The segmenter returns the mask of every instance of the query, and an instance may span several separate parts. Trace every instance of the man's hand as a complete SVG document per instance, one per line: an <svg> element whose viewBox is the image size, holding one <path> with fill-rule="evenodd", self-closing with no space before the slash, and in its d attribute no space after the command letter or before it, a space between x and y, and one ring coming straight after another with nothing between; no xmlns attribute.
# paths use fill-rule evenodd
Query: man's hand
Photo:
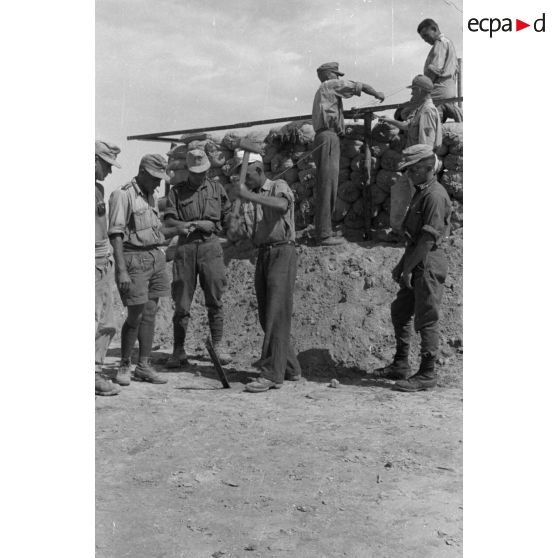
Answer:
<svg viewBox="0 0 558 558"><path fill-rule="evenodd" d="M182 225L184 226L179 230L179 234L183 236L186 236L190 234L196 228L195 223L196 222L186 222Z"/></svg>
<svg viewBox="0 0 558 558"><path fill-rule="evenodd" d="M245 184L238 181L232 183L232 186L230 190L230 196L234 199L245 199L246 195L249 191Z"/></svg>
<svg viewBox="0 0 558 558"><path fill-rule="evenodd" d="M383 102L385 100L385 96L383 92L376 92L378 93L374 96L381 102Z"/></svg>
<svg viewBox="0 0 558 558"><path fill-rule="evenodd" d="M414 289L411 283L412 276L412 273L407 272L403 271L401 275L400 280L399 282L402 287L410 290Z"/></svg>
<svg viewBox="0 0 558 558"><path fill-rule="evenodd" d="M215 224L212 221L206 220L195 221L196 227L196 228L204 233L210 233L214 232L215 228Z"/></svg>
<svg viewBox="0 0 558 558"><path fill-rule="evenodd" d="M120 291L124 293L128 291L131 283L131 280L127 270L117 270L116 275L116 279L117 285Z"/></svg>
<svg viewBox="0 0 558 558"><path fill-rule="evenodd" d="M402 270L402 264L401 262L396 265L392 271L392 277L395 282L398 283L400 282Z"/></svg>

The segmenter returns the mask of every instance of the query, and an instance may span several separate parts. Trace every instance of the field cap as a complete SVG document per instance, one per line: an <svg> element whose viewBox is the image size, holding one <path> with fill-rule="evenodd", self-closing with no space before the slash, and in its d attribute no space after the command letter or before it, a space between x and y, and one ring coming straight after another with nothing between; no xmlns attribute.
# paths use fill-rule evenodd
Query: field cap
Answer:
<svg viewBox="0 0 558 558"><path fill-rule="evenodd" d="M402 152L403 158L402 162L399 167L399 170L412 165L424 159L429 158L434 156L434 152L431 146L424 144L418 144L405 148Z"/></svg>
<svg viewBox="0 0 558 558"><path fill-rule="evenodd" d="M245 151L240 149L236 149L234 156L234 162L231 168L231 172L239 167L242 163ZM263 162L262 156L260 154L249 151L248 165L255 162Z"/></svg>
<svg viewBox="0 0 558 558"><path fill-rule="evenodd" d="M317 68L317 72L324 71L332 71L336 73L337 75L341 76L345 75L345 74L339 71L339 64L336 62L329 62L323 64Z"/></svg>
<svg viewBox="0 0 558 558"><path fill-rule="evenodd" d="M188 150L187 145L181 145L183 144L176 146L167 153L169 160L172 159L184 159L184 161L187 157Z"/></svg>
<svg viewBox="0 0 558 558"><path fill-rule="evenodd" d="M202 173L208 170L211 166L206 154L203 150L199 149L195 149L187 152L186 159L189 172L198 173Z"/></svg>
<svg viewBox="0 0 558 558"><path fill-rule="evenodd" d="M406 88L411 88L415 86L425 91L431 92L433 89L433 83L430 78L424 75L418 75L413 78L411 85Z"/></svg>
<svg viewBox="0 0 558 558"><path fill-rule="evenodd" d="M148 173L154 177L166 180L170 178L166 175L166 169L167 163L165 159L162 155L156 154L148 154L143 156L140 162L140 168L144 168Z"/></svg>
<svg viewBox="0 0 558 558"><path fill-rule="evenodd" d="M98 156L106 162L121 169L121 165L116 161L116 157L121 151L119 147L112 143L98 140L95 140L95 155Z"/></svg>

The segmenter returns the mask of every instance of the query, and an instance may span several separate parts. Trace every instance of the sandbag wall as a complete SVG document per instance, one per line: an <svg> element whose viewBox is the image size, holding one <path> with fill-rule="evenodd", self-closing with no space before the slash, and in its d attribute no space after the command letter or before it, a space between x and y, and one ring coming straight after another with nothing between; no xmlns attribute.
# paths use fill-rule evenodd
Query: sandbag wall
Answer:
<svg viewBox="0 0 558 558"><path fill-rule="evenodd" d="M210 175L220 180L228 192L230 185L230 174L237 160L234 156L242 136L262 146L265 172L271 178L280 178L286 181L294 192L296 201L295 214L297 231L304 229L314 222L314 199L316 184L316 166L313 160L314 130L309 122L298 121L270 131L252 132L242 135L235 132L228 133L221 139L205 134L198 135L198 139L187 142L189 149L199 148L205 150L211 164ZM338 194L333 219L334 225L338 225L349 240L361 240L364 231L363 178L364 168L364 126L357 124L349 124L340 143L341 147ZM386 232L390 227L390 196L391 188L401 174L398 170L406 140L406 135L387 123L375 121L371 136L371 183L370 190L372 229ZM461 123L448 123L443 125L443 144L437 153L441 162L438 178L449 194L453 204L452 231L463 226L463 143Z"/></svg>

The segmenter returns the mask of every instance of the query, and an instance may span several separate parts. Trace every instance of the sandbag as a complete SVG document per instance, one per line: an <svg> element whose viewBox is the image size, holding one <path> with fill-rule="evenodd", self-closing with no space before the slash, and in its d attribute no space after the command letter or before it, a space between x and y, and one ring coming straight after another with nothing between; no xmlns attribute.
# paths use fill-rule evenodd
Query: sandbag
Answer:
<svg viewBox="0 0 558 558"><path fill-rule="evenodd" d="M212 168L218 168L223 166L226 162L229 159L234 155L229 149L223 148L219 145L212 142L208 142L205 147L205 150Z"/></svg>
<svg viewBox="0 0 558 558"><path fill-rule="evenodd" d="M295 145L291 147L289 155L294 162L296 163L302 157L307 153L306 146L298 144Z"/></svg>
<svg viewBox="0 0 558 558"><path fill-rule="evenodd" d="M264 163L271 163L272 159L279 153L279 149L277 146L270 144L266 144L264 148L264 153L263 151L262 159Z"/></svg>
<svg viewBox="0 0 558 558"><path fill-rule="evenodd" d="M239 147L241 137L239 133L234 131L226 133L222 139L220 143L228 149L233 151Z"/></svg>
<svg viewBox="0 0 558 558"><path fill-rule="evenodd" d="M386 192L377 187L378 186L374 184L371 189L371 202L372 206L379 206L391 195Z"/></svg>
<svg viewBox="0 0 558 558"><path fill-rule="evenodd" d="M453 200L452 203L452 213L450 218L451 228L452 231L463 227L463 206L461 202Z"/></svg>
<svg viewBox="0 0 558 558"><path fill-rule="evenodd" d="M197 141L214 140L213 136L206 132L201 132L197 133L185 134L180 137L180 141L188 145L190 142Z"/></svg>
<svg viewBox="0 0 558 558"><path fill-rule="evenodd" d="M196 149L199 149L205 151L207 145L211 143L215 143L211 140L196 140L189 142L187 145L189 151Z"/></svg>
<svg viewBox="0 0 558 558"><path fill-rule="evenodd" d="M440 182L446 189L451 198L455 199L462 202L463 198L463 175L462 173L450 170L444 170L442 174Z"/></svg>
<svg viewBox="0 0 558 558"><path fill-rule="evenodd" d="M444 167L450 170L459 172L463 173L463 156L460 155L448 154L443 160Z"/></svg>
<svg viewBox="0 0 558 558"><path fill-rule="evenodd" d="M364 166L364 156L362 153L354 157L351 161L351 169L354 171L358 170L362 171Z"/></svg>
<svg viewBox="0 0 558 558"><path fill-rule="evenodd" d="M311 185L300 183L302 182L296 182L291 185L291 189L295 196L295 201L299 203L303 200L308 198L312 198L313 194L313 189Z"/></svg>
<svg viewBox="0 0 558 558"><path fill-rule="evenodd" d="M382 143L388 143L396 137L399 133L399 129L383 120L378 122L372 129L371 133L371 137L372 141Z"/></svg>
<svg viewBox="0 0 558 558"><path fill-rule="evenodd" d="M350 174L350 181L354 183L359 185L363 183L364 175L363 171L359 170L355 170L357 171L352 171Z"/></svg>
<svg viewBox="0 0 558 558"><path fill-rule="evenodd" d="M341 169L347 168L351 167L351 160L350 158L341 156L340 158L339 167Z"/></svg>
<svg viewBox="0 0 558 558"><path fill-rule="evenodd" d="M395 138L390 141L390 149L400 153L405 149L407 141L407 135L404 133L400 132Z"/></svg>
<svg viewBox="0 0 558 558"><path fill-rule="evenodd" d="M238 160L234 157L230 158L230 160L229 158L221 168L222 173L226 176L230 177L235 171Z"/></svg>
<svg viewBox="0 0 558 558"><path fill-rule="evenodd" d="M352 182L348 181L341 184L338 188L338 197L348 202L352 203L358 199L362 195L362 191L361 187L357 185Z"/></svg>
<svg viewBox="0 0 558 558"><path fill-rule="evenodd" d="M440 146L435 149L435 152L438 157L441 158L445 157L449 152L449 147L446 145L442 143Z"/></svg>
<svg viewBox="0 0 558 558"><path fill-rule="evenodd" d="M285 181L290 185L298 181L299 173L297 167L292 167L282 171L274 176L274 180L275 179L279 178Z"/></svg>
<svg viewBox="0 0 558 558"><path fill-rule="evenodd" d="M349 211L351 207L351 203L346 201L339 197L337 197L335 205L335 209L332 216L332 220L337 223L343 221Z"/></svg>
<svg viewBox="0 0 558 558"><path fill-rule="evenodd" d="M392 185L396 183L399 177L402 176L400 172L389 171L384 169L381 169L376 176L376 183L378 187L386 193L390 194L391 192Z"/></svg>
<svg viewBox="0 0 558 558"><path fill-rule="evenodd" d="M346 169L341 169L338 176L338 184L340 184L346 181L349 181L351 176L352 172L350 168L344 168Z"/></svg>
<svg viewBox="0 0 558 558"><path fill-rule="evenodd" d="M357 215L354 211L352 206L345 218L343 222L345 226L346 226L352 229L360 229L364 227L364 219L362 215Z"/></svg>
<svg viewBox="0 0 558 558"><path fill-rule="evenodd" d="M382 169L393 171L397 171L402 161L402 154L392 149L388 149L382 156L381 161L381 165Z"/></svg>
<svg viewBox="0 0 558 558"><path fill-rule="evenodd" d="M275 140L279 140L280 143L287 144L300 144L305 145L310 143L314 140L315 134L314 130L310 121L293 121L280 128L274 138Z"/></svg>
<svg viewBox="0 0 558 558"><path fill-rule="evenodd" d="M306 155L299 157L296 164L300 171L301 170L312 169L316 169L316 165L314 161L313 160L311 155L306 154Z"/></svg>
<svg viewBox="0 0 558 558"><path fill-rule="evenodd" d="M291 158L282 153L278 153L272 158L271 163L271 169L273 174L277 174L294 166L294 163Z"/></svg>
<svg viewBox="0 0 558 558"><path fill-rule="evenodd" d="M304 183L310 181L315 181L316 173L317 172L315 168L310 168L298 172L298 179L299 181Z"/></svg>
<svg viewBox="0 0 558 558"><path fill-rule="evenodd" d="M370 146L371 155L377 158L381 158L384 153L390 148L390 144L388 143L381 143L373 142Z"/></svg>
<svg viewBox="0 0 558 558"><path fill-rule="evenodd" d="M361 153L361 149L364 142L359 140L341 140L341 148L340 152L342 156L352 159Z"/></svg>
<svg viewBox="0 0 558 558"><path fill-rule="evenodd" d="M462 155L463 151L463 123L451 122L453 123L446 123L442 125L442 143L448 147L449 153L457 155Z"/></svg>
<svg viewBox="0 0 558 558"><path fill-rule="evenodd" d="M390 217L388 213L382 211L376 216L372 219L372 228L377 229L386 229L390 227Z"/></svg>
<svg viewBox="0 0 558 558"><path fill-rule="evenodd" d="M364 199L361 197L352 204L351 209L355 216L359 217L363 217L364 215Z"/></svg>

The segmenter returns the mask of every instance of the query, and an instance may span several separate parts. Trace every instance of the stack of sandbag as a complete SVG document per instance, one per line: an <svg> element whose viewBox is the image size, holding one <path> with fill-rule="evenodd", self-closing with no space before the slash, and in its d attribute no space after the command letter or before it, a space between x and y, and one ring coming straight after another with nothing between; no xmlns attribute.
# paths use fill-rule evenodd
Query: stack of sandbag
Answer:
<svg viewBox="0 0 558 558"><path fill-rule="evenodd" d="M452 201L453 210L451 224L453 230L463 227L463 124L453 122L443 124L443 136L442 145L437 153L442 162L443 169L439 177L439 181L446 189Z"/></svg>

